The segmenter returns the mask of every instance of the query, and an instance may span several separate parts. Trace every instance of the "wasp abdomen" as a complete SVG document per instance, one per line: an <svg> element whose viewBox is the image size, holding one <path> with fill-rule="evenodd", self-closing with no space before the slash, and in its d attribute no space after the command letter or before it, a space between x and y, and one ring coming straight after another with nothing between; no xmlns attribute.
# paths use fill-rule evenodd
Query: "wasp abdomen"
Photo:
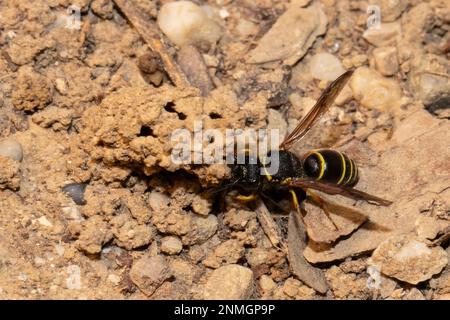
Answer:
<svg viewBox="0 0 450 320"><path fill-rule="evenodd" d="M303 160L303 165L306 175L317 180L353 187L358 181L358 169L355 162L347 157L345 154L334 150L326 149L321 149L317 150L313 150L306 155Z"/></svg>

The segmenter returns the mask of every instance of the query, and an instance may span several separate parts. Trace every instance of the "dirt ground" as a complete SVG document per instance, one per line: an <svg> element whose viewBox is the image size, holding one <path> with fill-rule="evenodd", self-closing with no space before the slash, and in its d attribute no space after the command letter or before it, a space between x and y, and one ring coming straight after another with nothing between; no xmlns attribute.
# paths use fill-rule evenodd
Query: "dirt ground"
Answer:
<svg viewBox="0 0 450 320"><path fill-rule="evenodd" d="M170 27L183 19L177 16L164 25L161 9L171 1L133 0L143 18L155 29L143 34L164 31L164 47L156 48L140 35L137 24L118 7L122 1L100 0L0 0L0 299L450 299L450 108L450 6L447 0L416 1L282 0L195 0L202 24L186 33L170 34ZM223 164L174 164L170 157L175 146L170 134L178 127L194 134L196 121L202 120L204 129L279 129L283 134L292 130L316 101L327 84L349 68L356 70L334 105L305 138L291 150L300 156L310 149L331 147L344 152L359 164L360 178L357 189L394 201L387 208L338 196L325 196L336 229L317 206L305 202L305 225L299 225L269 204L241 204L228 195L223 202L210 190L229 177L229 169ZM163 55L177 62L169 67Z"/></svg>

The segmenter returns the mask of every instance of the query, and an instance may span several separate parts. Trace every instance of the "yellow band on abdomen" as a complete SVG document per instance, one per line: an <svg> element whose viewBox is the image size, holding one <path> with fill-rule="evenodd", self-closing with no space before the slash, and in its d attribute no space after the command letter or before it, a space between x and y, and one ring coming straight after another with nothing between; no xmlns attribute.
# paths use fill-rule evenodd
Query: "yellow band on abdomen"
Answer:
<svg viewBox="0 0 450 320"><path fill-rule="evenodd" d="M342 174L338 182L337 183L337 184L341 184L345 176L346 170L346 162L344 156L341 152L338 152L341 158L342 162L342 168L343 166Z"/></svg>
<svg viewBox="0 0 450 320"><path fill-rule="evenodd" d="M312 151L312 154L316 154L319 159L320 163L320 171L319 175L316 179L316 180L320 180L323 176L325 171L325 165L326 165L325 161L323 157L320 153L321 152L316 151Z"/></svg>
<svg viewBox="0 0 450 320"><path fill-rule="evenodd" d="M345 184L349 184L351 182L353 174L353 162L350 158L349 160L350 168L350 173L348 178L345 183Z"/></svg>

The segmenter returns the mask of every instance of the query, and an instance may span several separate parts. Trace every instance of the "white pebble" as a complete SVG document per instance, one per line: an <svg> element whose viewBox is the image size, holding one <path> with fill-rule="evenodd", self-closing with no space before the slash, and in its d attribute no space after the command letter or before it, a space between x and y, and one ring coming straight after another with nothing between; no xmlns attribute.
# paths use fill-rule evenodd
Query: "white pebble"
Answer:
<svg viewBox="0 0 450 320"><path fill-rule="evenodd" d="M225 19L229 17L230 15L229 11L226 9L221 9L219 12L220 17L223 19Z"/></svg>
<svg viewBox="0 0 450 320"><path fill-rule="evenodd" d="M55 250L56 252L59 256L63 256L63 255L65 251L65 250L64 246L60 244L56 244L55 246Z"/></svg>
<svg viewBox="0 0 450 320"><path fill-rule="evenodd" d="M221 35L221 28L215 21L208 17L207 13L199 6L189 1L178 1L164 4L159 12L157 21L160 28L167 37L174 43L179 46L194 44L205 42L212 44L218 41Z"/></svg>
<svg viewBox="0 0 450 320"><path fill-rule="evenodd" d="M41 265L45 264L45 259L44 259L40 257L35 257L34 259L34 263L37 265Z"/></svg>
<svg viewBox="0 0 450 320"><path fill-rule="evenodd" d="M318 53L311 58L310 65L310 71L312 76L316 79L330 81L334 80L338 77L345 72L341 62L338 58L333 55L329 53Z"/></svg>
<svg viewBox="0 0 450 320"><path fill-rule="evenodd" d="M51 227L54 225L44 216L43 216L39 218L38 221L42 226Z"/></svg>
<svg viewBox="0 0 450 320"><path fill-rule="evenodd" d="M67 93L67 85L64 79L62 78L57 78L55 81L55 87L58 92L62 95L66 95Z"/></svg>
<svg viewBox="0 0 450 320"><path fill-rule="evenodd" d="M5 156L20 162L22 160L23 156L23 150L21 144L18 142L13 138L7 138L7 139L0 141L0 156Z"/></svg>
<svg viewBox="0 0 450 320"><path fill-rule="evenodd" d="M26 274L22 273L20 273L18 277L18 280L23 281L24 281L28 280L28 276Z"/></svg>
<svg viewBox="0 0 450 320"><path fill-rule="evenodd" d="M121 279L119 276L112 274L111 274L108 276L108 280L112 283L117 286L120 283Z"/></svg>
<svg viewBox="0 0 450 320"><path fill-rule="evenodd" d="M66 284L67 288L73 290L77 290L81 289L81 271L79 266L77 265L71 265L67 267L67 272L68 276L66 279Z"/></svg>

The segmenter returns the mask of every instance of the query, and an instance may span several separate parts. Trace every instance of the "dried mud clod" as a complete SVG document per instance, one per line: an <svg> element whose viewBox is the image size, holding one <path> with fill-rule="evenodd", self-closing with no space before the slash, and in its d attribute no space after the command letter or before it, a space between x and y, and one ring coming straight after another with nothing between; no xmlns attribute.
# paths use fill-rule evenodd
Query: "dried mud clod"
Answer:
<svg viewBox="0 0 450 320"><path fill-rule="evenodd" d="M73 3L80 8L80 26L70 19L69 3L19 0L0 2L0 231L0 296L13 299L343 299L450 299L449 241L450 237L450 182L449 125L449 8L445 0L415 1L283 1L138 1L84 0ZM299 155L312 148L335 147L357 161L362 176L356 188L395 201L390 207L378 207L340 197L326 197L337 231L316 205L305 202L304 226L293 213L284 216L276 205L264 207L239 204L228 195L223 199L207 192L207 188L221 183L230 174L227 165L177 164L170 159L178 143L170 139L175 129L182 129L193 138L199 130L195 121L201 121L203 131L210 129L279 129L282 135L292 130L309 110L330 81L351 67L357 70L329 112L292 151ZM381 28L368 28L367 4L381 7ZM193 8L189 15L178 15L176 7ZM290 209L288 199L278 205ZM210 139L203 139L203 147L210 145Z"/></svg>
<svg viewBox="0 0 450 320"><path fill-rule="evenodd" d="M165 86L157 89L142 88L129 88L121 90L103 100L101 105L87 110L83 115L82 123L84 127L81 134L81 145L93 158L109 166L121 166L142 170L144 174L149 175L156 173L162 170L171 171L183 170L197 174L202 183L219 183L225 176L227 169L201 167L197 168L191 165L176 164L171 160L172 152L180 140L171 139L175 129L185 129L193 138L195 130L199 130L199 126L203 126L203 130L213 129L220 130L223 134L226 129L232 129L244 127L247 118L254 119L256 128L264 126L266 110L258 104L239 106L233 93L224 89L214 91L206 98L202 98L197 90L193 88L178 89L173 87ZM193 160L195 149L189 155ZM203 145L207 146L209 142L204 140Z"/></svg>

